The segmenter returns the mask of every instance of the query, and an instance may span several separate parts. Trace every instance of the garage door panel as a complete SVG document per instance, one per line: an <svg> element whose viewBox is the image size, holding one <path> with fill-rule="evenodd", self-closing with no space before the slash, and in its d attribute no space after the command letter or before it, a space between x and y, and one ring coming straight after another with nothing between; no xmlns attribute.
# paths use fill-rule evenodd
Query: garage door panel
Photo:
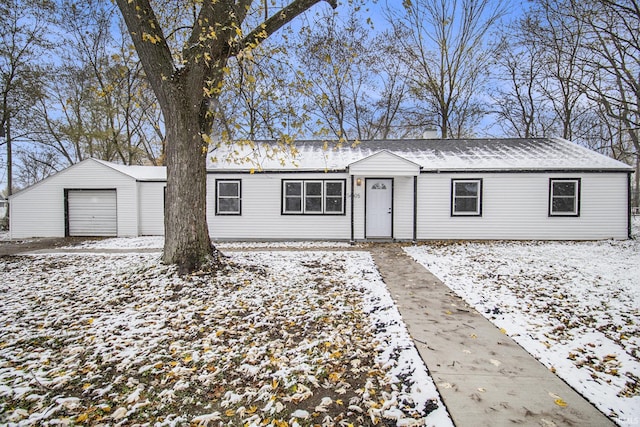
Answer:
<svg viewBox="0 0 640 427"><path fill-rule="evenodd" d="M67 195L68 235L73 236L117 236L117 205L116 190L68 190Z"/></svg>

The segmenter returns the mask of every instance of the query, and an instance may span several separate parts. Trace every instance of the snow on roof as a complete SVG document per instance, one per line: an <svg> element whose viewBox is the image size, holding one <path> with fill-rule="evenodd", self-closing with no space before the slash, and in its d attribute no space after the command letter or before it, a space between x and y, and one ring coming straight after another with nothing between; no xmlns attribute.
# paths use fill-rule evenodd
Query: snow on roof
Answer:
<svg viewBox="0 0 640 427"><path fill-rule="evenodd" d="M162 166L152 166L130 165L123 165L96 159L92 159L98 162L124 174L130 176L138 181L166 181L166 167Z"/></svg>
<svg viewBox="0 0 640 427"><path fill-rule="evenodd" d="M210 171L274 171L345 170L353 163L385 150L420 165L423 171L455 171L474 170L489 171L520 170L587 170L632 171L633 167L561 138L519 138L515 139L387 140L374 140L362 141L356 145L339 145L335 142L315 141L297 141L295 145L297 152L295 156L285 153L273 153L274 141L260 141L250 146L221 146L210 153L207 166Z"/></svg>

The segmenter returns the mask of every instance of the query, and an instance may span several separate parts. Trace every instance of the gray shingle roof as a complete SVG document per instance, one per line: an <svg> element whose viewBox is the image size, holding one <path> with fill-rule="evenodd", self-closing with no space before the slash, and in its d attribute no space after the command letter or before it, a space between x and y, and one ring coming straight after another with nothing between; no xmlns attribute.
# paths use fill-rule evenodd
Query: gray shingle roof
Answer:
<svg viewBox="0 0 640 427"><path fill-rule="evenodd" d="M351 164L383 150L387 150L421 166L423 171L452 171L577 170L630 171L634 169L623 163L563 139L557 138L535 138L519 139L454 139L442 140L438 139L416 140L378 140L362 141L355 145L346 144L339 146L336 142L314 141L296 141L297 154L293 156L281 153L272 154L274 143L270 141L260 141L251 146L233 147L223 146L212 152L208 161L209 170L230 171L258 170L273 171L345 170Z"/></svg>

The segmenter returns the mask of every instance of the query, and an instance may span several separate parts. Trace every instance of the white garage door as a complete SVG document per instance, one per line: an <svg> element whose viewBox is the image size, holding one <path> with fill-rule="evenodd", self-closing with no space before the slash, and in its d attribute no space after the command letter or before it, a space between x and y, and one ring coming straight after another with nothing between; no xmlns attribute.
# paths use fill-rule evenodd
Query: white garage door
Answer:
<svg viewBox="0 0 640 427"><path fill-rule="evenodd" d="M116 190L67 190L67 206L68 236L117 236L117 215Z"/></svg>

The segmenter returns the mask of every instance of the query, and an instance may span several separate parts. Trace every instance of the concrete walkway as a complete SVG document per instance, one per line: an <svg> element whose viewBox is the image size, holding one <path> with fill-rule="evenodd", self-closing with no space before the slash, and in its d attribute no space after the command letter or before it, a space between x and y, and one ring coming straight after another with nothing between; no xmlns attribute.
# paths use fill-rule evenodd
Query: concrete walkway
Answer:
<svg viewBox="0 0 640 427"><path fill-rule="evenodd" d="M432 274L405 254L401 247L394 245L385 245L369 249L391 293L425 363L456 426L461 427L526 425L531 426L614 426L612 422L570 387L456 295Z"/></svg>

